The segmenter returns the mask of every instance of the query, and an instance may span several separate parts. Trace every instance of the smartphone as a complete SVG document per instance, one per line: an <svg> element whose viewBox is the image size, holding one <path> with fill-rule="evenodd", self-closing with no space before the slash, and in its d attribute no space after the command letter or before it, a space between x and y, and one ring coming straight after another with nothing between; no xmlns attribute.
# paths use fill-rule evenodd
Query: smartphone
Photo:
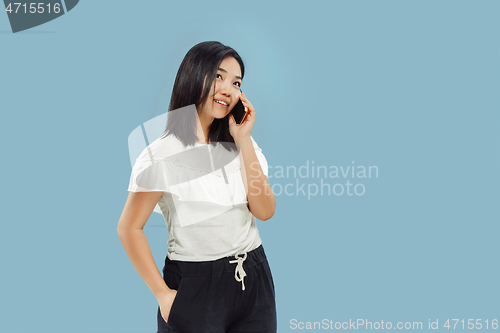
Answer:
<svg viewBox="0 0 500 333"><path fill-rule="evenodd" d="M230 112L237 126L240 126L245 120L248 114L248 108L244 106L240 98L237 103L234 107ZM240 88L240 92L242 92L241 90Z"/></svg>

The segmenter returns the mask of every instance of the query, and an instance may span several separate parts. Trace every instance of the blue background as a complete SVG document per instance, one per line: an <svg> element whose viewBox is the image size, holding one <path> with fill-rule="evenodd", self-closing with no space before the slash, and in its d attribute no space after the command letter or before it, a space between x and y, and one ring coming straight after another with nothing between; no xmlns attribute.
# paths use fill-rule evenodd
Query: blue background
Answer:
<svg viewBox="0 0 500 333"><path fill-rule="evenodd" d="M327 319L342 323L362 319L374 322L422 322L425 331L430 321L439 320L440 332L446 319L475 319L489 320L500 319L499 214L499 124L500 5L498 1L424 0L315 1L311 2L234 1L230 2L111 1L81 1L72 11L55 20L29 30L12 35L6 13L0 15L1 74L0 89L2 164L2 199L0 333L31 332L156 332L157 300L134 269L115 231L126 199L131 168L127 137L139 125L166 112L176 72L187 50L203 40L217 40L238 50L247 67L242 89L256 109L256 121L252 134L268 160L273 189L292 183L320 184L320 178L272 177L277 166L346 166L378 166L378 176L366 179L347 177L323 179L328 184L362 183L366 188L364 195L276 195L277 207L273 219L257 222L276 285L279 332L295 331L289 321L312 322ZM144 229L157 265L161 271L167 248L167 231L162 215L153 213Z"/></svg>

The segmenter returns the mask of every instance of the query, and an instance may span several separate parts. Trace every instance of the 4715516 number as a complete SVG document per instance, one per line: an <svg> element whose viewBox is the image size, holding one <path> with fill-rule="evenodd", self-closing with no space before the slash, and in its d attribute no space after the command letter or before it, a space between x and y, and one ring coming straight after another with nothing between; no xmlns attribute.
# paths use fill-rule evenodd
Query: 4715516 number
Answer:
<svg viewBox="0 0 500 333"><path fill-rule="evenodd" d="M31 13L33 14L38 13L40 14L47 10L47 13L51 13L51 9L53 13L58 13L61 11L61 7L59 3L52 4L48 3L47 4L43 3L29 3L29 9L28 7L28 3L9 3L7 7L6 6L6 10L10 15L13 11L14 14L19 13ZM20 7L22 9L19 11ZM50 6L53 5L53 8Z"/></svg>
<svg viewBox="0 0 500 333"><path fill-rule="evenodd" d="M443 326L449 329L453 329L457 328L457 325L463 329L479 329L477 330L484 329L496 329L499 327L498 324L498 319L493 319L490 323L487 319L482 322L481 323L482 319L468 319L466 324L464 319L460 320L458 319L448 319Z"/></svg>

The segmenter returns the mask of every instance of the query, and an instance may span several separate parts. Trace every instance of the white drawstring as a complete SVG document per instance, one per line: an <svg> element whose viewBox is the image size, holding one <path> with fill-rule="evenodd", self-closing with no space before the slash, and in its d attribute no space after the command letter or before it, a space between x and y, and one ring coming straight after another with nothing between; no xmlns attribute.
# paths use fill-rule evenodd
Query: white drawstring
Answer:
<svg viewBox="0 0 500 333"><path fill-rule="evenodd" d="M245 251L241 251L235 254L235 256L236 260L229 261L229 263L237 263L237 265L235 271L235 277L236 281L240 282L241 280L242 284L242 290L246 290L245 289L243 278L246 276L246 272L243 269L243 263L246 259L247 258L247 254ZM239 254L243 254L244 255L243 259L242 257L238 257Z"/></svg>

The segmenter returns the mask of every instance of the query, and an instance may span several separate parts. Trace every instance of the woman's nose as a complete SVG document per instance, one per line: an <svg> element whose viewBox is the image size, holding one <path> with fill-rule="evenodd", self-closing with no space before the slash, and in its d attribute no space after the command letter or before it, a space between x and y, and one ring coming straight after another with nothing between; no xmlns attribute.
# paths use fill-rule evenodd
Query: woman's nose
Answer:
<svg viewBox="0 0 500 333"><path fill-rule="evenodd" d="M230 94L230 86L231 85L223 83L225 84L222 84L220 92L223 94L227 95L228 97Z"/></svg>

